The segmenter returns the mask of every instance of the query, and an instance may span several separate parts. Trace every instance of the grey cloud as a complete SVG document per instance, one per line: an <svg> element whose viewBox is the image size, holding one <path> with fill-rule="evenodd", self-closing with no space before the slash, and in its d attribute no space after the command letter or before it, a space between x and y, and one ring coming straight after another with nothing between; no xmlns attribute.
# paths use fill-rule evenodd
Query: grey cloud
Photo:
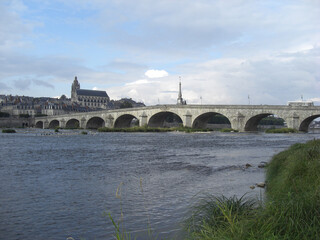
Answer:
<svg viewBox="0 0 320 240"><path fill-rule="evenodd" d="M178 93L178 91L161 91L161 93Z"/></svg>
<svg viewBox="0 0 320 240"><path fill-rule="evenodd" d="M122 76L126 76L127 78L127 81L133 79L128 79L128 77L134 77L136 78L140 76L143 76L145 72L148 68L146 65L137 63L120 60L115 60L106 65L101 68L102 71L117 73L119 74L115 75L115 76L118 80L119 81L122 77Z"/></svg>
<svg viewBox="0 0 320 240"><path fill-rule="evenodd" d="M145 65L135 63L131 62L124 61L120 60L115 60L104 66L107 68L112 68L128 70L143 70L147 69L147 66Z"/></svg>
<svg viewBox="0 0 320 240"><path fill-rule="evenodd" d="M54 85L51 84L47 82L40 80L38 80L34 79L33 82L34 83L37 85L42 86L49 88L54 89Z"/></svg>
<svg viewBox="0 0 320 240"><path fill-rule="evenodd" d="M18 80L14 80L14 84L15 88L19 89L20 90L27 90L29 89L31 84L31 80L29 79L20 79Z"/></svg>
<svg viewBox="0 0 320 240"><path fill-rule="evenodd" d="M12 88L8 87L5 83L0 82L0 91L3 90L9 90Z"/></svg>
<svg viewBox="0 0 320 240"><path fill-rule="evenodd" d="M183 84L184 88L188 88L195 92L203 93L205 99L211 99L211 101L218 101L221 103L241 103L248 104L247 96L249 94L253 104L286 104L287 101L298 99L302 93L307 99L317 97L320 90L320 74L318 58L313 56L315 49L304 53L303 55L299 54L293 54L291 58L275 57L264 57L253 59L224 59L200 63L192 65L188 64L181 66L180 71L184 73ZM217 100L212 96L218 96Z"/></svg>
<svg viewBox="0 0 320 240"><path fill-rule="evenodd" d="M4 50L6 51L27 45L29 43L22 38L26 36L32 34L32 31L35 26L39 25L39 23L29 21L21 18L19 14L25 10L25 7L22 2L18 1L2 1L0 4L0 24L1 28L0 37L0 50Z"/></svg>
<svg viewBox="0 0 320 240"><path fill-rule="evenodd" d="M272 49L282 49L308 41L312 42L317 40L319 29L317 22L320 6L314 2L301 2L295 1L283 3L246 1L235 0L231 1L211 1L207 0L174 2L167 0L163 1L136 1L132 2L124 1L109 1L107 6L100 1L94 1L101 9L100 22L103 22L107 35L106 41L120 47L152 54L156 53L160 55L164 54L168 55L191 54L196 58L195 52L199 55L204 55L203 50L211 51L218 48L220 52L230 54L234 51L237 55L268 51Z"/></svg>
<svg viewBox="0 0 320 240"><path fill-rule="evenodd" d="M122 75L106 71L98 72L87 67L84 64L81 60L69 57L57 57L53 56L39 57L22 55L14 53L0 52L0 79L5 80L5 79L20 76L30 76L37 75L37 79L42 78L49 77L53 79L52 81L62 82L67 81L72 81L76 75L84 81L99 83L105 83L124 82L126 78ZM39 85L44 84L38 81L39 82L34 82Z"/></svg>

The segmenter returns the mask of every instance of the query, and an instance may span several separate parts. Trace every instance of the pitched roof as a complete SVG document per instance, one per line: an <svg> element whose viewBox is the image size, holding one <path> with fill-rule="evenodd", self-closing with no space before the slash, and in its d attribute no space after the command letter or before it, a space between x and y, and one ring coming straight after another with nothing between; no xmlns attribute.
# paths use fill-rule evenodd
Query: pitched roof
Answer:
<svg viewBox="0 0 320 240"><path fill-rule="evenodd" d="M106 92L106 91L90 90L82 89L78 89L77 92L78 97L79 95L82 96L93 96L104 97L108 97L107 93Z"/></svg>

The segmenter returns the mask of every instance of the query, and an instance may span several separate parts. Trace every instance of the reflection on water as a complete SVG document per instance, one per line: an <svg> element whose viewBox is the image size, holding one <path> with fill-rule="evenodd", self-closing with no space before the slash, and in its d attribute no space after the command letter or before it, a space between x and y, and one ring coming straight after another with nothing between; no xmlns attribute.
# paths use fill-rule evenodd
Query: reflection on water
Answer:
<svg viewBox="0 0 320 240"><path fill-rule="evenodd" d="M224 194L230 196L235 194L242 195L247 192L254 197L260 194L260 189L251 190L249 186L264 180L264 170L257 167L260 162L267 161L276 153L297 142L303 142L320 136L319 134L301 134L279 135L232 133L189 134L181 133L102 133L90 132L87 136L75 131L62 130L60 134L54 134L52 130L28 130L20 129L17 134L0 134L1 153L0 166L0 236L4 236L8 239L65 239L70 236L76 239L111 239L113 231L110 220L102 214L106 211L111 212L115 219L120 219L120 199L116 198L116 189L122 181L121 199L124 227L139 236L139 239L147 239L146 232L149 215L151 226L161 238L178 238L181 223L194 199L195 195L203 193ZM251 168L245 168L246 163L252 164Z"/></svg>

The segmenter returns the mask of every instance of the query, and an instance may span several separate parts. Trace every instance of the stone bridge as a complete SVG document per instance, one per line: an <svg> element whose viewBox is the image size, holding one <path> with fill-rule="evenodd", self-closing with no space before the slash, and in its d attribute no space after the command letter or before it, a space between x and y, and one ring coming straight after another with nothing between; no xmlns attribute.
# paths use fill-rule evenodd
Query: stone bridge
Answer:
<svg viewBox="0 0 320 240"><path fill-rule="evenodd" d="M232 128L241 131L256 131L260 120L270 115L275 115L283 119L287 123L287 127L306 132L311 121L320 116L320 106L298 106L276 105L156 105L146 107L109 110L90 112L86 112L40 117L35 117L35 126L39 128L53 128L57 127L66 128L83 128L96 129L100 127L120 128L125 127L130 127L133 119L140 124L138 126L163 127L166 119L169 115L175 114L176 118L186 127L199 128L205 128L209 119L216 114L220 114L228 118Z"/></svg>

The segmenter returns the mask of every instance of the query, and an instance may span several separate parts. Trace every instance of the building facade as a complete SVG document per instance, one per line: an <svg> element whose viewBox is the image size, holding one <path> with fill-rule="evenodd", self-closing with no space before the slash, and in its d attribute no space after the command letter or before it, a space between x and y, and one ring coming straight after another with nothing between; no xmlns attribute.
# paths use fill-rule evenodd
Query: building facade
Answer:
<svg viewBox="0 0 320 240"><path fill-rule="evenodd" d="M90 90L84 89L80 89L80 83L78 82L77 77L75 77L71 89L71 101L74 102L78 103L82 106L84 107L97 108L106 109L110 100L109 96L107 95L106 91Z"/></svg>

